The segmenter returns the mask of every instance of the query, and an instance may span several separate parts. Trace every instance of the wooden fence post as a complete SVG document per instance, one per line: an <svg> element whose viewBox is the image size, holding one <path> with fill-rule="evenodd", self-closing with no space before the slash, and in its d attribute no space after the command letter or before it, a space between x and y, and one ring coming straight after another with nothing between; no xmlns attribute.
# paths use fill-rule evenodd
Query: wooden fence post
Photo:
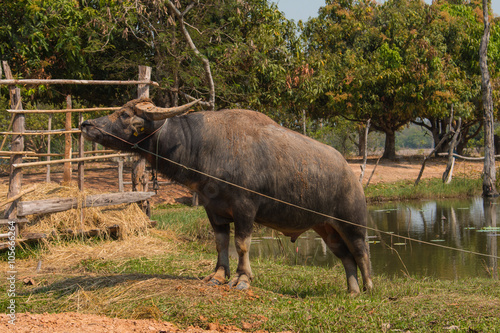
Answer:
<svg viewBox="0 0 500 333"><path fill-rule="evenodd" d="M51 135L48 135L47 138L47 155L48 153L46 160L49 161L51 160L51 155L50 157L51 149ZM50 168L51 168L50 164L47 164L46 183L47 181L47 183L51 181L51 177L50 172L51 172ZM52 128L52 124L53 114L49 114L48 125L48 130L49 132Z"/></svg>
<svg viewBox="0 0 500 333"><path fill-rule="evenodd" d="M134 191L147 191L147 183L146 162L144 158L140 158L135 161L132 172L132 187ZM151 76L151 67L143 66L139 66L139 80L150 80ZM138 98L149 98L149 85L145 84L139 84L138 87Z"/></svg>
<svg viewBox="0 0 500 333"><path fill-rule="evenodd" d="M148 182L148 176L146 170L146 162L144 158L139 158L134 164L132 172L132 186L133 190L138 191L142 191L147 192ZM139 66L139 80L151 80L151 67L143 66ZM138 84L138 98L149 98L149 85L145 84ZM143 210L150 216L150 209L148 201L143 201L142 206Z"/></svg>
<svg viewBox="0 0 500 333"><path fill-rule="evenodd" d="M84 163L85 162L82 161L78 162L78 186L80 191L84 191ZM84 157L84 138L81 132L79 135L78 147L79 146L78 150L79 152L79 157L82 158ZM83 114L81 111L79 114L79 118L78 125L80 126L83 122Z"/></svg>
<svg viewBox="0 0 500 333"><path fill-rule="evenodd" d="M145 66L139 66L139 81L148 80L148 82L151 78L151 71L152 71L151 67ZM138 98L149 98L149 85L147 84L139 84L138 87Z"/></svg>
<svg viewBox="0 0 500 333"><path fill-rule="evenodd" d="M65 147L64 158L69 160L72 156L72 142L71 133L65 133ZM70 184L71 182L71 176L72 172L71 167L71 162L65 162L63 170L63 183ZM71 112L66 112L65 131L70 131L72 127L71 124ZM67 95L66 99L67 109L72 109L72 104L71 95Z"/></svg>
<svg viewBox="0 0 500 333"><path fill-rule="evenodd" d="M119 192L124 192L123 173L124 162L124 158L120 158L119 156L118 161L118 178Z"/></svg>
<svg viewBox="0 0 500 333"><path fill-rule="evenodd" d="M15 168L11 165L18 163L22 163L23 158L22 155L12 155L10 161L10 170L9 189L7 198L14 197L20 193L22 184L22 168ZM9 91L12 109L22 110L21 95L20 89L13 86L9 86ZM13 132L20 133L25 132L25 117L24 113L19 113L14 116L12 127ZM17 134L12 136L11 147L11 152L20 152L24 151L24 136L21 134ZM5 210L4 217L8 219L14 219L17 217L15 208L17 207L17 203L19 199L17 199L10 204ZM3 66L6 78L9 79L13 79L12 74L7 62L3 61ZM16 236L18 231L16 227Z"/></svg>

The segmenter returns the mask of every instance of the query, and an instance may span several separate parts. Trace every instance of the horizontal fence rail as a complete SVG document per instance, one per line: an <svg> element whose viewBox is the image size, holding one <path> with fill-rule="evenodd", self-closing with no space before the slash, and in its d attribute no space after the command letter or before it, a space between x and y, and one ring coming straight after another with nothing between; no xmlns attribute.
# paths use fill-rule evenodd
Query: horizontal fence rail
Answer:
<svg viewBox="0 0 500 333"><path fill-rule="evenodd" d="M81 130L77 129L72 129L74 130L28 130L24 132L0 132L0 135L51 135L70 134L81 133Z"/></svg>
<svg viewBox="0 0 500 333"><path fill-rule="evenodd" d="M37 109L27 110L11 109L7 109L7 112L12 113L34 113L38 114L42 113L57 113L78 112L91 112L102 111L113 110L113 111L121 109L123 107L97 107L93 108L89 108L71 109L57 109L49 110Z"/></svg>
<svg viewBox="0 0 500 333"><path fill-rule="evenodd" d="M78 162L95 160L100 159L104 159L118 157L123 157L132 156L135 154L109 154L111 155L96 156L86 157L67 159L61 159L48 161L32 162L12 164L12 167L16 169L17 168L27 167L34 166L47 165L64 163L73 162Z"/></svg>
<svg viewBox="0 0 500 333"><path fill-rule="evenodd" d="M121 81L113 80L86 80L64 79L5 79L0 81L0 85L27 85L32 84L32 85L55 84L67 84L90 85L135 85L144 84L148 85L159 86L157 82L149 80L125 80Z"/></svg>
<svg viewBox="0 0 500 333"><path fill-rule="evenodd" d="M0 151L0 156L22 155L30 156L47 157L47 156L58 157L64 156L64 154L52 153L38 153L34 151L21 151L17 152L7 151ZM112 150L94 150L92 151L83 151L83 154L91 155L92 154L110 154L117 153L116 151ZM72 155L79 155L79 154L78 150L77 152L73 152Z"/></svg>

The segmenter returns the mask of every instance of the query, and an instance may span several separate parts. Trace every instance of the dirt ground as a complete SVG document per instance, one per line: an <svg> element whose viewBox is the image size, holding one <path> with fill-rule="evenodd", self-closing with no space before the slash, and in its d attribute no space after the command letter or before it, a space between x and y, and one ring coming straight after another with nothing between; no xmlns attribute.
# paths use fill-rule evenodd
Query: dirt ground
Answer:
<svg viewBox="0 0 500 333"><path fill-rule="evenodd" d="M81 313L68 312L53 314L44 313L40 314L18 313L15 327L8 323L9 319L6 314L0 314L0 332L93 332L97 333L105 332L242 332L236 328L230 327L222 327L215 324L208 324L208 330L195 327L181 330L171 323L151 320L120 319ZM379 161L372 176L372 172L377 162L377 158L369 158L363 181L364 185L371 176L370 185L382 182L388 183L400 180L415 180L419 173L423 159L423 156L415 157L402 157L395 161ZM109 163L98 166L89 166L85 172L85 186L89 189L96 189L103 192L118 192L117 168ZM191 199L191 194L189 190L179 185L173 184L161 184L159 193L152 199L152 204L190 203ZM464 173L468 175L480 175L483 165L482 161L474 162L456 162L453 173L457 176ZM440 177L445 169L446 159L433 159L427 163L422 179ZM46 169L40 169L24 175L23 186L28 186L36 182L45 181L46 177ZM350 159L349 164L359 177L362 161L359 159ZM59 171L51 173L51 181L61 182L63 174ZM8 185L8 176L3 174L0 178L0 185ZM130 172L125 172L125 181L130 181ZM125 191L130 191L131 185L125 185ZM72 173L76 178L76 172ZM168 180L159 179L163 182ZM5 194L1 193L3 199Z"/></svg>
<svg viewBox="0 0 500 333"><path fill-rule="evenodd" d="M166 322L162 322L150 319L133 320L129 319L110 318L103 316L71 312L52 314L47 313L39 314L22 313L16 315L16 323L14 326L8 323L9 319L6 314L0 314L0 332L30 333L36 332L70 333L91 332L95 333L108 332L144 332L159 333L176 332L195 333L242 332L236 329L221 328L215 324L208 330L193 327L181 330L173 324Z"/></svg>

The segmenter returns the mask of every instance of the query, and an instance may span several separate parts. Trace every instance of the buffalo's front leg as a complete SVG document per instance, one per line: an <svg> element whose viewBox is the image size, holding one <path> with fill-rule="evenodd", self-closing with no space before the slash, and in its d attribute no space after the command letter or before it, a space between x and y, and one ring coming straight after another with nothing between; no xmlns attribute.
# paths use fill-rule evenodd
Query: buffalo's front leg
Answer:
<svg viewBox="0 0 500 333"><path fill-rule="evenodd" d="M243 219L243 221L235 222L235 245L238 256L238 264L235 277L229 283L230 287L233 287L238 290L245 290L250 287L250 283L253 277L250 264L249 254L251 242L251 236L253 229L253 219Z"/></svg>
<svg viewBox="0 0 500 333"><path fill-rule="evenodd" d="M215 235L216 248L218 253L218 258L214 273L211 274L204 279L204 281L214 285L223 285L226 281L226 277L230 277L229 256L230 226L228 223L219 224L222 223L216 217L212 217L211 214L208 214L209 219L213 228Z"/></svg>

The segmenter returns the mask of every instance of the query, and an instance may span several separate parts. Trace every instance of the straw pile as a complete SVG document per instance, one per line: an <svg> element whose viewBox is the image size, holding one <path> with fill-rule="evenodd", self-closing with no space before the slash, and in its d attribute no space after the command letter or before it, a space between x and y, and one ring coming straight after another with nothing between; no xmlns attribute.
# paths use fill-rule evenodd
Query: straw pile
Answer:
<svg viewBox="0 0 500 333"><path fill-rule="evenodd" d="M146 233L149 219L137 204L123 204L114 206L79 208L56 213L31 215L27 217L30 222L28 226L23 228L22 232L39 233L49 233L56 237L66 233L70 230L74 232L82 232L98 229L104 232L110 227L119 226L119 238L125 238L131 235L138 235ZM22 201L43 200L43 199L77 197L80 206L87 195L98 194L96 191L86 191L80 192L75 185L65 186L55 183L38 183L34 191L22 197Z"/></svg>

